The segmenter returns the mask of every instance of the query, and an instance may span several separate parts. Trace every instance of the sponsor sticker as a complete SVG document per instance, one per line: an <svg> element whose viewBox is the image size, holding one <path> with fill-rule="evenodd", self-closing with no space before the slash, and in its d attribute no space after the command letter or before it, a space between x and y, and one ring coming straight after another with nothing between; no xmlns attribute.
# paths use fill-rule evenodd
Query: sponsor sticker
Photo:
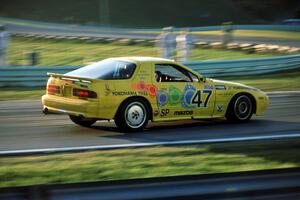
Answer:
<svg viewBox="0 0 300 200"><path fill-rule="evenodd" d="M217 105L217 110L218 112L222 112L223 110L223 106L221 105Z"/></svg>
<svg viewBox="0 0 300 200"><path fill-rule="evenodd" d="M160 113L160 116L163 117L168 115L170 111L169 109L162 109Z"/></svg>
<svg viewBox="0 0 300 200"><path fill-rule="evenodd" d="M193 113L193 111L186 110L188 111L174 111L174 115L192 115Z"/></svg>

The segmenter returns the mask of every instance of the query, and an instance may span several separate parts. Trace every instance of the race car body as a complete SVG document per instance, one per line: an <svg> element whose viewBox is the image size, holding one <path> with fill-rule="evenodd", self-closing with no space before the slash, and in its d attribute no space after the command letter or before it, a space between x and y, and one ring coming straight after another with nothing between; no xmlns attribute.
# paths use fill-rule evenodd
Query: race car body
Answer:
<svg viewBox="0 0 300 200"><path fill-rule="evenodd" d="M204 77L185 66L168 59L145 57L123 57L121 58L110 58L78 69L63 75L50 73L47 85L47 94L42 97L42 101L45 113L58 112L68 114L73 122L85 126L91 126L96 120L103 119L114 119L117 126L123 130L141 130L147 125L148 120L157 121L192 119L226 118L233 121L246 121L250 119L252 114L261 115L269 104L269 100L266 94L258 89L237 83L217 80Z"/></svg>

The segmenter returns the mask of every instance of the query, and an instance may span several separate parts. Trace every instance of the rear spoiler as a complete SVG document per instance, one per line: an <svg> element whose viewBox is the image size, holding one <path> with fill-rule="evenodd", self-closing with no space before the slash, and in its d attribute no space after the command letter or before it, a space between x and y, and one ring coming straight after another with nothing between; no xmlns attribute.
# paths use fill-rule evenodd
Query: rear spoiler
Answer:
<svg viewBox="0 0 300 200"><path fill-rule="evenodd" d="M53 73L49 73L48 71L47 75L50 77L58 78L62 80L68 80L76 82L88 83L92 83L94 80L95 79L82 77L71 76L59 74Z"/></svg>

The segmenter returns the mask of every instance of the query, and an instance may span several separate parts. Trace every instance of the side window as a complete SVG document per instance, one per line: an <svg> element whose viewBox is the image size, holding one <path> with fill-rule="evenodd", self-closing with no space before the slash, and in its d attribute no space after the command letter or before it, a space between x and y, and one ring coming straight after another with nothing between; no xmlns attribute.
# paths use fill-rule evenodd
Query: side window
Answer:
<svg viewBox="0 0 300 200"><path fill-rule="evenodd" d="M136 65L127 63L123 63L119 62L121 63L116 64L114 73L113 74L113 78L118 79L127 79L131 77L134 71L135 67L135 66Z"/></svg>
<svg viewBox="0 0 300 200"><path fill-rule="evenodd" d="M135 70L136 66L136 64L129 62L115 60L107 59L102 61L101 61L78 69L67 73L66 75L75 76L79 76L89 78L99 79L106 80L128 79L132 76Z"/></svg>
<svg viewBox="0 0 300 200"><path fill-rule="evenodd" d="M192 82L192 80L190 76L189 77L189 73L179 67L167 64L156 64L155 67L155 78L157 82Z"/></svg>

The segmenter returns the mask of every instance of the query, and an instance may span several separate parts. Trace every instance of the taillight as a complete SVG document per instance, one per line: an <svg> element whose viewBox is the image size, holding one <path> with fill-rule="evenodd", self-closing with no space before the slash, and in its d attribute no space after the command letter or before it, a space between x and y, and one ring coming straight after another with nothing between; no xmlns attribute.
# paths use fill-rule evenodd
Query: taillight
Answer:
<svg viewBox="0 0 300 200"><path fill-rule="evenodd" d="M48 85L47 88L47 92L50 94L59 94L60 92L60 86L52 85Z"/></svg>
<svg viewBox="0 0 300 200"><path fill-rule="evenodd" d="M73 96L76 96L80 98L97 98L97 93L93 91L78 89L73 89Z"/></svg>

